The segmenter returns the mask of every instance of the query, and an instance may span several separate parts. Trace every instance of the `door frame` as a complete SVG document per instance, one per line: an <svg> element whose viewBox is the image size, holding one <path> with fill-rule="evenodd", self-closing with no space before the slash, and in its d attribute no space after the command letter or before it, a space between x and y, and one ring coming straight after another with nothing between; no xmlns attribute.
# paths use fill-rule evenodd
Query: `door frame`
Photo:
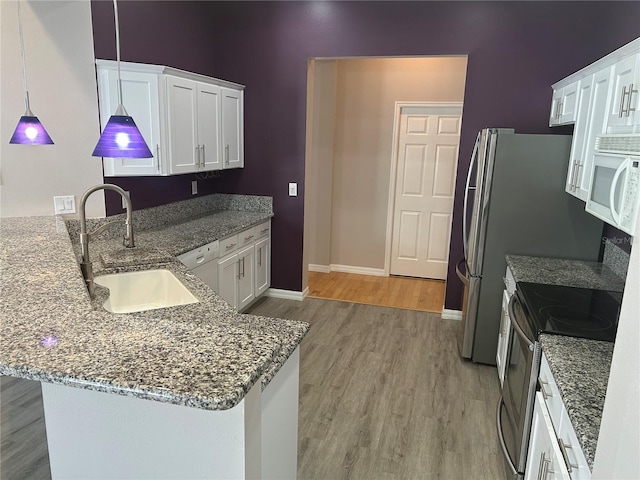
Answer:
<svg viewBox="0 0 640 480"><path fill-rule="evenodd" d="M390 270L393 228L396 188L396 183L398 156L400 118L403 109L414 107L425 108L437 108L448 107L461 109L461 122L462 120L462 114L463 102L407 102L395 101L392 147L390 166L389 193L388 201L387 222L385 248L384 275L390 277ZM456 169L456 179L457 177L457 167Z"/></svg>

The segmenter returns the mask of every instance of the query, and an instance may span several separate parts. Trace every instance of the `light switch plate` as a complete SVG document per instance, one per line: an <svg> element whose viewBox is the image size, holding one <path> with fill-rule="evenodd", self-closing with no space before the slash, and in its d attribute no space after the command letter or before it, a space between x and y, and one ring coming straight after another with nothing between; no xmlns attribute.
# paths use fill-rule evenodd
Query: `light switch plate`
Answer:
<svg viewBox="0 0 640 480"><path fill-rule="evenodd" d="M289 183L289 196L297 196L297 183Z"/></svg>
<svg viewBox="0 0 640 480"><path fill-rule="evenodd" d="M72 214L76 213L76 208L75 197L73 194L68 196L54 196L54 214Z"/></svg>

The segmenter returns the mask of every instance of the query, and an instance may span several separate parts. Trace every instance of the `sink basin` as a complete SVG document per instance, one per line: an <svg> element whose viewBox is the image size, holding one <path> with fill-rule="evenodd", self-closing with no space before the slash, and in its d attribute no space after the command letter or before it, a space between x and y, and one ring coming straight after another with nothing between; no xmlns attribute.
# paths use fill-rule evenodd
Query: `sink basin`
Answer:
<svg viewBox="0 0 640 480"><path fill-rule="evenodd" d="M129 313L194 303L199 301L182 283L173 273L165 269L151 270L110 274L94 278L95 283L109 289L111 294L103 305L106 310L113 313Z"/></svg>

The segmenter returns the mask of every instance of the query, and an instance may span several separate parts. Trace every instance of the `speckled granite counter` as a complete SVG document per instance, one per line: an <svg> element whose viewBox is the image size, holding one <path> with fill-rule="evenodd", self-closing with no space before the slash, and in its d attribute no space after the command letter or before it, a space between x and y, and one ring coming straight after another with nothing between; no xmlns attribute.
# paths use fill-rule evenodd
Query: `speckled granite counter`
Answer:
<svg viewBox="0 0 640 480"><path fill-rule="evenodd" d="M55 217L4 218L0 220L0 264L2 279L0 302L0 374L13 376L211 410L228 409L237 404L261 377L264 388L304 337L308 328L306 323L239 314L175 259L167 259L163 252L175 255L247 227L272 216L266 212L235 214L223 212L215 219L204 217L198 220L205 233L189 222L176 227L168 226L137 232L137 243L143 252L153 251L160 256L142 266L118 267L119 271L162 267L173 271L198 298L200 303L131 314L112 315L102 309L99 296L92 303L85 288L65 223ZM97 260L100 252L117 243L108 238L91 244L92 259ZM112 272L96 261L96 271ZM230 216L240 220L232 224ZM215 232L214 224L223 226Z"/></svg>
<svg viewBox="0 0 640 480"><path fill-rule="evenodd" d="M608 267L602 263L561 259L512 255L506 255L507 264L511 269L516 281L558 285L616 291L624 291L624 280L617 275Z"/></svg>
<svg viewBox="0 0 640 480"><path fill-rule="evenodd" d="M613 343L555 335L541 334L539 338L544 353L548 360L551 371L558 386L570 419L591 470L593 465L606 393L614 345Z"/></svg>

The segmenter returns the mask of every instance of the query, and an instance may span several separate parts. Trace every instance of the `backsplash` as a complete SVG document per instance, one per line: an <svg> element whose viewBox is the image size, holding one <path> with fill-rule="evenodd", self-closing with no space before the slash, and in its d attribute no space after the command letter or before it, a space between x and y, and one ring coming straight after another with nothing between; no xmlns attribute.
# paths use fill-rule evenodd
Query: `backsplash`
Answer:
<svg viewBox="0 0 640 480"><path fill-rule="evenodd" d="M605 237L604 242L605 240L603 263L611 269L615 273L622 278L625 279L627 275L627 272L630 259L630 254L609 239Z"/></svg>
<svg viewBox="0 0 640 480"><path fill-rule="evenodd" d="M245 211L273 213L273 204L272 197L228 194L216 194L209 195L140 210L133 210L133 219L134 231L148 230L170 224L182 222L201 217L217 211L227 210L236 211ZM126 219L126 214L118 214L104 218L87 219L87 228L89 232L110 221ZM65 220L70 237L73 243L79 243L79 222L77 218ZM106 238L112 235L123 236L123 226L119 224L101 234L100 238Z"/></svg>

